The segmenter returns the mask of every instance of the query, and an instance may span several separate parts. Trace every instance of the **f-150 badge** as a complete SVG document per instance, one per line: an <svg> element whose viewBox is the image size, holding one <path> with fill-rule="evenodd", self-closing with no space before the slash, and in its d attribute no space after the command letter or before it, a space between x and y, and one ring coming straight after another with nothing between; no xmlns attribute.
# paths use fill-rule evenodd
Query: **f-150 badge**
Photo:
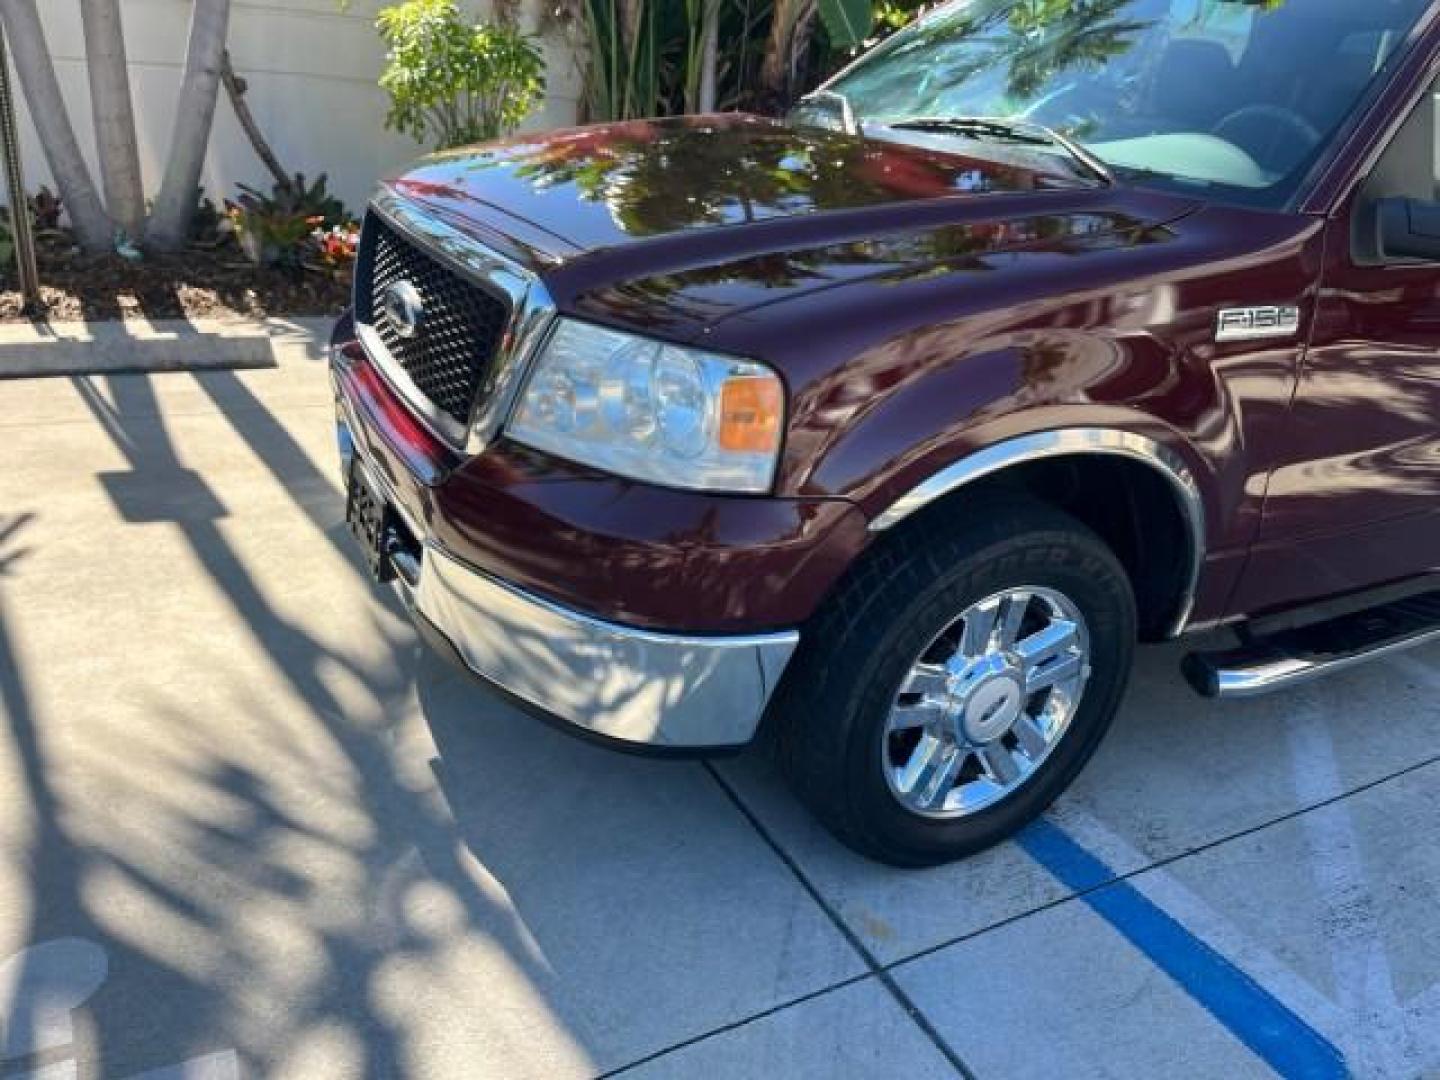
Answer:
<svg viewBox="0 0 1440 1080"><path fill-rule="evenodd" d="M1299 332L1300 308L1292 306L1254 306L1219 310L1215 338L1216 342L1230 342L1292 336Z"/></svg>

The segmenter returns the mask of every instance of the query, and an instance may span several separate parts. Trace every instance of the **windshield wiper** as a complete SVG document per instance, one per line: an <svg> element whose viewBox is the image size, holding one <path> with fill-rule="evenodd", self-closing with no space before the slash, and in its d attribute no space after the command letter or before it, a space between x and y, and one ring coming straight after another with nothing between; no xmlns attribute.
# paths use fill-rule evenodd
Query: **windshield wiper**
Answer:
<svg viewBox="0 0 1440 1080"><path fill-rule="evenodd" d="M910 118L889 122L885 126L901 130L931 131L951 133L972 137L998 139L1026 145L1054 145L1062 148L1106 186L1114 186L1115 177L1111 169L1097 156L1064 134L1037 122L1026 119L958 116L954 117L935 116Z"/></svg>

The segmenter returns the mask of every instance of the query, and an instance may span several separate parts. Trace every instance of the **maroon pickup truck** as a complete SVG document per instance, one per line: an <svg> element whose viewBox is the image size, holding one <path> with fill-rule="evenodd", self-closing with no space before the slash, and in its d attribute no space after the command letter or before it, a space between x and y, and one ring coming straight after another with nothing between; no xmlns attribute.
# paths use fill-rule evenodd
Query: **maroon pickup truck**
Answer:
<svg viewBox="0 0 1440 1080"><path fill-rule="evenodd" d="M871 51L781 121L732 114L582 128L432 156L382 187L366 219L353 312L335 331L332 362L350 520L377 578L394 583L429 640L531 709L611 745L690 753L739 748L766 730L799 797L848 845L896 865L924 865L966 855L1009 835L1047 806L1093 754L1122 698L1136 644L1230 626L1234 642L1188 656L1184 672L1200 693L1229 698L1278 689L1440 633L1440 158L1437 149L1440 4L1419 0L1110 0L1059 5L960 0Z"/></svg>

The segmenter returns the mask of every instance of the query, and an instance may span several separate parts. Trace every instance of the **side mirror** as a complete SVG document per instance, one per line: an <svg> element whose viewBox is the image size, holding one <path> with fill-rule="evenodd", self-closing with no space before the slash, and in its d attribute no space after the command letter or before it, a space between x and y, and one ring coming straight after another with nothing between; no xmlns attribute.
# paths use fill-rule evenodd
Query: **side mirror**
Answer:
<svg viewBox="0 0 1440 1080"><path fill-rule="evenodd" d="M1440 262L1440 203L1401 197L1380 199L1376 205L1376 219L1379 255L1386 260L1415 260Z"/></svg>

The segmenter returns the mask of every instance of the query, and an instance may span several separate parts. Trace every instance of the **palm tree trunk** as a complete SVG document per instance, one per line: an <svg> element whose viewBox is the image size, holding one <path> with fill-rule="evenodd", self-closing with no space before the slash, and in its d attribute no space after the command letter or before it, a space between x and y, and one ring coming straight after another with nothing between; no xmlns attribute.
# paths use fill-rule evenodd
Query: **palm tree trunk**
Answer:
<svg viewBox="0 0 1440 1080"><path fill-rule="evenodd" d="M124 39L118 0L80 0L86 51L88 76L97 147L107 206L112 217L130 237L138 237L143 229L145 209L141 171Z"/></svg>
<svg viewBox="0 0 1440 1080"><path fill-rule="evenodd" d="M762 66L760 79L762 91L768 99L767 105L775 109L789 103L797 58L808 50L814 30L815 19L818 8L817 0L775 0L771 29Z"/></svg>
<svg viewBox="0 0 1440 1080"><path fill-rule="evenodd" d="M760 86L767 97L776 97L783 92L789 52L791 35L797 20L798 9L805 0L774 0L771 25L760 73Z"/></svg>
<svg viewBox="0 0 1440 1080"><path fill-rule="evenodd" d="M0 0L0 12L10 39L15 66L51 172L55 179L79 243L87 250L95 252L111 249L114 229L82 155L61 92L34 0Z"/></svg>
<svg viewBox="0 0 1440 1080"><path fill-rule="evenodd" d="M157 250L177 250L188 237L215 114L229 22L230 0L194 0L185 68L163 182L145 235L146 243Z"/></svg>
<svg viewBox="0 0 1440 1080"><path fill-rule="evenodd" d="M654 58L646 53L642 36L647 0L617 0L611 19L619 23L621 55L620 61L624 79L624 84L617 118L628 119L649 115L653 107L653 83L650 70Z"/></svg>
<svg viewBox="0 0 1440 1080"><path fill-rule="evenodd" d="M720 0L703 0L702 31L698 101L698 112L709 113L716 111L718 92L718 48L720 13Z"/></svg>

